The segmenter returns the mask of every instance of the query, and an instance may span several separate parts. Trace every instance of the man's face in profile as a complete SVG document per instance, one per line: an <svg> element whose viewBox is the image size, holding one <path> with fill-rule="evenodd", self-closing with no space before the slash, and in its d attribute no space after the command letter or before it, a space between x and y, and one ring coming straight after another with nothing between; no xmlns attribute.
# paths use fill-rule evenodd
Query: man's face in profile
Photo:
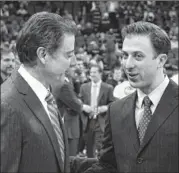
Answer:
<svg viewBox="0 0 179 173"><path fill-rule="evenodd" d="M61 44L56 50L54 53L50 54L48 52L46 59L45 67L43 71L43 76L49 80L52 85L63 83L64 79L64 75L66 70L69 69L71 63L74 63L71 61L76 61L76 58L74 54L74 50L75 36L71 34L65 34Z"/></svg>
<svg viewBox="0 0 179 173"><path fill-rule="evenodd" d="M15 57L13 53L11 52L7 53L3 53L1 56L1 73L2 73L8 76L9 74L10 76L13 71L15 67Z"/></svg>

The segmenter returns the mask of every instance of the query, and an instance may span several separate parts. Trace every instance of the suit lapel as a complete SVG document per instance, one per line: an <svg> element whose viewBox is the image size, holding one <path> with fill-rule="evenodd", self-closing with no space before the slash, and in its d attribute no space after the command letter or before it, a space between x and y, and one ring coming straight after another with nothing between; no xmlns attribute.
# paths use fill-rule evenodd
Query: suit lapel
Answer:
<svg viewBox="0 0 179 173"><path fill-rule="evenodd" d="M169 84L164 92L164 93L153 115L153 117L150 123L149 124L145 135L144 138L143 144L141 146L139 152L143 149L152 138L156 132L161 126L164 122L171 114L172 112L176 107L178 103L178 94L176 91L179 89L174 86L173 82L170 81Z"/></svg>
<svg viewBox="0 0 179 173"><path fill-rule="evenodd" d="M45 110L43 106L39 100L36 95L27 83L20 75L19 73L12 78L14 78L13 80L16 86L18 91L22 94L23 94L23 98L26 104L33 113L41 123L44 128L46 131L48 135L52 145L54 149L55 154L57 158L60 167L63 171L62 159L61 158L60 151L56 135L54 131L51 123Z"/></svg>
<svg viewBox="0 0 179 173"><path fill-rule="evenodd" d="M90 105L91 103L91 82L89 82L86 87L86 92L87 96L86 100L87 98L87 104Z"/></svg>
<svg viewBox="0 0 179 173"><path fill-rule="evenodd" d="M126 127L127 133L127 135L134 148L136 152L137 153L139 149L139 143L138 134L136 126L135 117L135 103L136 97L137 95L135 91L130 97L128 97L124 105L123 104L121 115L124 116L125 121L123 122L124 130Z"/></svg>
<svg viewBox="0 0 179 173"><path fill-rule="evenodd" d="M103 94L105 91L105 87L103 82L102 82L99 90L98 101L97 102L99 106L100 100L102 98Z"/></svg>

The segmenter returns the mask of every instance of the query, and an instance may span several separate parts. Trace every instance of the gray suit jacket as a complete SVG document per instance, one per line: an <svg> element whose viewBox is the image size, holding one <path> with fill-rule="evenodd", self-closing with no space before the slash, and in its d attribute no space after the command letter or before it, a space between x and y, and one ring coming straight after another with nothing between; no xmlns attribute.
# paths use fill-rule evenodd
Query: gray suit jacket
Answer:
<svg viewBox="0 0 179 173"><path fill-rule="evenodd" d="M107 105L114 101L113 92L113 87L110 85L106 83L102 82L98 98L98 106ZM80 91L80 95L81 99L84 104L90 105L91 101L91 82L90 82L82 85ZM98 121L101 129L104 133L105 121L106 117L106 113L103 113L98 115ZM82 115L83 129L86 130L88 121L89 120L89 116L88 114L84 112Z"/></svg>
<svg viewBox="0 0 179 173"><path fill-rule="evenodd" d="M109 117L106 122L106 125L102 150L100 159L98 164L92 165L94 166L84 173L94 173L96 172L101 173L124 172L136 173L153 172L178 172L178 116L178 86L172 81L170 81L155 111L152 119L149 125L145 135L143 145L139 146L139 142L135 122L135 115L134 117L136 99L137 95L136 92L122 99L111 104L108 113Z"/></svg>
<svg viewBox="0 0 179 173"><path fill-rule="evenodd" d="M62 163L61 154L58 142L54 130L46 112L44 108L39 100L31 88L21 76L18 72L10 77L7 81L2 84L1 89L1 172L52 172L56 173L63 172L69 172L68 151L67 147L65 147L65 169ZM59 117L65 139L65 146L67 146L67 141L66 136L61 119Z"/></svg>
<svg viewBox="0 0 179 173"><path fill-rule="evenodd" d="M73 89L73 87L71 83L69 82L65 82L65 83L61 88L56 91L55 96L56 94L57 103L59 108L63 114L64 118L64 122L68 136L69 139L73 139L81 137L80 136L80 117L79 117L82 111L82 104L80 100L77 97Z"/></svg>

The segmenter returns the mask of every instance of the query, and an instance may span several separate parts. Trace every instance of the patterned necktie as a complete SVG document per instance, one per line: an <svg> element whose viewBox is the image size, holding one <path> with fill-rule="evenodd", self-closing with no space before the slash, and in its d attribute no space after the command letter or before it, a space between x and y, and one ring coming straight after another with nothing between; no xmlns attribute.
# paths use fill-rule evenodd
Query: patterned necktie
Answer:
<svg viewBox="0 0 179 173"><path fill-rule="evenodd" d="M62 156L62 160L64 163L64 143L62 130L60 125L59 120L58 118L59 114L58 108L54 98L52 94L49 92L45 99L47 103L47 107L49 112L50 118L52 125L57 137L58 142L60 146L61 156Z"/></svg>
<svg viewBox="0 0 179 173"><path fill-rule="evenodd" d="M151 120L152 116L152 112L150 108L152 104L152 103L149 97L147 96L145 96L143 101L144 107L144 112L139 124L138 129L138 133L140 142L140 146L142 144L143 140L144 137L149 123Z"/></svg>

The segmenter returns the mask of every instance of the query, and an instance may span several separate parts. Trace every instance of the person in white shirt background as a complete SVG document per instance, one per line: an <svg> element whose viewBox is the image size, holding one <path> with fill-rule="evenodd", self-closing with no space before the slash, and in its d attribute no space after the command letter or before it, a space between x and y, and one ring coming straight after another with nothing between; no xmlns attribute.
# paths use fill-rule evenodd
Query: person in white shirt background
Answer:
<svg viewBox="0 0 179 173"><path fill-rule="evenodd" d="M127 96L135 91L136 89L131 86L130 83L127 78L126 73L125 75L123 68L122 70L122 66L120 69L121 71L121 80L120 78L121 83L120 83L115 87L113 92L113 96L118 99L121 99Z"/></svg>

